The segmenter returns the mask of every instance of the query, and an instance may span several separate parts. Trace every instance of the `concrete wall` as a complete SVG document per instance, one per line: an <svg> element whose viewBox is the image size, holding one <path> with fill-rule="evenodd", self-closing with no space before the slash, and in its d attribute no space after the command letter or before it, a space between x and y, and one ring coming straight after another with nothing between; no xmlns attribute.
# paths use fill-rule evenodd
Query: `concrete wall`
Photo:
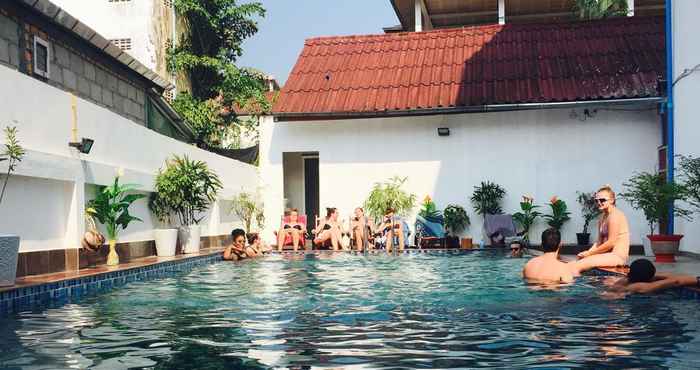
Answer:
<svg viewBox="0 0 700 370"><path fill-rule="evenodd" d="M406 189L416 194L419 201L429 194L441 209L454 202L465 207L472 221L468 234L481 238L482 218L474 214L469 200L474 186L485 180L496 181L509 192L503 204L505 212L516 212L522 194L532 194L540 205L555 195L565 200L572 211L572 220L562 229L565 242L575 242L575 233L580 231L583 224L575 198L577 191L592 191L607 182L620 191L622 183L635 171L654 169L656 149L660 142L659 120L655 110L641 107L639 111L615 111L599 110L596 116L583 121L571 115L572 110L549 110L377 119L302 122L273 122L272 117L265 117L261 128L261 185L267 194L266 209L268 219L277 219L283 208L284 184L282 152L318 151L320 164L320 207L337 206L344 218L364 201L374 183L395 176L408 177ZM641 236L645 231L644 220L640 212L633 212L625 202L619 202L630 222L633 243L641 243ZM450 137L437 137L437 127L450 127ZM530 236L535 240L545 224L541 221Z"/></svg>
<svg viewBox="0 0 700 370"><path fill-rule="evenodd" d="M677 154L700 156L700 119L698 113L698 102L700 98L700 70L681 80L674 86L675 104L675 150ZM684 69L690 69L700 64L700 44L697 39L697 35L700 34L700 24L697 20L700 15L700 1L674 1L673 25L674 45L674 80L683 73ZM695 214L695 220L691 222L676 218L676 233L685 235L681 245L681 249L700 254L700 214Z"/></svg>
<svg viewBox="0 0 700 370"><path fill-rule="evenodd" d="M78 247L79 238L84 231L84 205L94 191L93 185L111 184L119 166L125 170L124 182L140 184L143 191L152 191L154 174L171 154L187 155L193 159L206 161L219 175L225 186L220 198L229 198L241 191L255 192L259 183L255 167L210 153L159 134L91 102L78 98L78 137L87 137L96 140L90 155L81 155L67 145L71 138L71 100L68 93L4 66L0 66L0 79L7 88L0 89L0 100L5 108L0 110L0 126L14 125L18 127L18 138L29 153L18 167L18 176L10 178L5 201L0 207L0 233L21 235L21 252ZM214 205L203 223L203 235L226 235L238 221L229 215L227 203L222 201ZM152 230L155 224L146 209L145 200L133 207L134 214L144 218L144 223L134 225L121 234L119 242L142 241L152 239Z"/></svg>

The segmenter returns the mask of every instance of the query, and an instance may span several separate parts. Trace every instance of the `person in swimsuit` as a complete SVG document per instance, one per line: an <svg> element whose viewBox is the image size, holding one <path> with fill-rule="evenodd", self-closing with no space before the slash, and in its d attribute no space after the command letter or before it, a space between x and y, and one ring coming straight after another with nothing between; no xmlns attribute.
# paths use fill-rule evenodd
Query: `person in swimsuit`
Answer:
<svg viewBox="0 0 700 370"><path fill-rule="evenodd" d="M340 241L342 237L342 229L338 222L338 212L336 208L326 208L327 213L326 217L322 220L314 231L316 237L314 240L314 244L324 246L329 240L333 250L337 252L340 248Z"/></svg>
<svg viewBox="0 0 700 370"><path fill-rule="evenodd" d="M285 240L287 235L291 235L292 239L293 246L293 250L296 252L302 239L304 234L303 229L304 228L302 224L298 222L298 211L295 207L289 211L289 221L285 223L282 227L278 232L277 236L278 240L277 247L279 252L281 252L283 248Z"/></svg>
<svg viewBox="0 0 700 370"><path fill-rule="evenodd" d="M378 231L384 234L386 241L386 248L388 253L392 252L394 235L398 236L398 247L399 251L403 251L405 243L404 242L404 235L403 222L399 219L395 217L395 212L393 208L388 208L385 213L384 219L381 225L379 226Z"/></svg>
<svg viewBox="0 0 700 370"><path fill-rule="evenodd" d="M372 233L373 227L371 222L364 214L363 208L359 207L354 210L354 216L351 221L352 236L353 236L355 242L355 246L357 251L362 251L363 247L363 242L365 237L369 238Z"/></svg>
<svg viewBox="0 0 700 370"><path fill-rule="evenodd" d="M223 259L235 261L244 259L255 255L253 250L245 247L246 241L246 237L245 232L241 229L234 229L231 234L232 236L232 244L225 249L223 253Z"/></svg>
<svg viewBox="0 0 700 370"><path fill-rule="evenodd" d="M647 294L654 293L678 287L687 286L700 287L700 276L680 275L664 273L657 273L655 267L651 261L644 259L640 259L634 261L630 266L630 270L626 277L620 278L609 287L609 292L628 293L636 293Z"/></svg>
<svg viewBox="0 0 700 370"><path fill-rule="evenodd" d="M578 271L586 271L598 267L609 267L622 266L626 264L629 256L630 241L629 228L628 222L623 212L619 210L616 206L615 194L610 186L604 186L597 191L595 198L598 208L603 213L599 222L599 227L598 240L588 250L578 254L579 260L574 262Z"/></svg>
<svg viewBox="0 0 700 370"><path fill-rule="evenodd" d="M269 253L270 248L263 243L258 233L248 233L248 246L246 251L250 251L251 255L249 257L261 256L266 253Z"/></svg>

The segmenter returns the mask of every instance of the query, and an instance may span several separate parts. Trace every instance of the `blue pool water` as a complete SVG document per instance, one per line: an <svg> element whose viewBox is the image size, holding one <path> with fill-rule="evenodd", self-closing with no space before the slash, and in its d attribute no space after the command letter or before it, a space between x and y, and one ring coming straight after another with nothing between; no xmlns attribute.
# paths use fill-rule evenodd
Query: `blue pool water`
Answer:
<svg viewBox="0 0 700 370"><path fill-rule="evenodd" d="M510 259L499 253L483 253L454 255L428 254L359 256L348 254L312 254L297 256L275 256L239 263L222 262L164 279L133 283L111 292L35 312L24 312L0 319L0 368L19 369L111 369L132 368L155 369L359 368L589 368L593 369L654 368L700 368L700 314L697 303L671 294L613 300L601 295L603 278L585 277L572 285L549 289L525 284L519 276L525 259Z"/></svg>

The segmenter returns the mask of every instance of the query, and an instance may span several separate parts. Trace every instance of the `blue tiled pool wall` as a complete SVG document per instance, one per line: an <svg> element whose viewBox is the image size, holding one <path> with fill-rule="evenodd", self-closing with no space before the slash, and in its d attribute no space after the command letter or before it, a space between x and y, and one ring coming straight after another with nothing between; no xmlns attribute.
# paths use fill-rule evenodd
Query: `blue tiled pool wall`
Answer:
<svg viewBox="0 0 700 370"><path fill-rule="evenodd" d="M147 266L133 268L56 282L27 287L22 287L6 291L0 293L0 316L15 312L43 307L49 304L67 301L107 291L134 281L143 281L171 276L177 273L189 271L196 267L211 264L222 260L222 253L217 253L212 255L194 257L159 263Z"/></svg>

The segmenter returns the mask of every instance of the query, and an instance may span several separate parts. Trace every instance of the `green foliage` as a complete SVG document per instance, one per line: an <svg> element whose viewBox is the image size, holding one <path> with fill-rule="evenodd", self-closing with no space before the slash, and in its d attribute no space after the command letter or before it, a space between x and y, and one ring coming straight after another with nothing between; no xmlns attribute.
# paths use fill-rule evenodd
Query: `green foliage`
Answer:
<svg viewBox="0 0 700 370"><path fill-rule="evenodd" d="M534 204L534 198L527 196L523 196L523 200L524 201L520 202L521 211L515 213L513 216L514 221L518 223L523 229L521 233L526 241L529 241L529 232L531 228L535 223L536 219L541 216L540 212L535 209L540 207Z"/></svg>
<svg viewBox="0 0 700 370"><path fill-rule="evenodd" d="M580 19L589 20L620 16L626 16L628 11L627 0L576 0L574 10Z"/></svg>
<svg viewBox="0 0 700 370"><path fill-rule="evenodd" d="M8 167L4 179L2 190L0 193L0 205L4 196L7 184L11 175L16 169L17 164L21 162L26 152L19 142L16 137L17 129L14 127L6 127L4 130L6 141L5 139L4 149L0 155L0 162L8 161L7 165Z"/></svg>
<svg viewBox="0 0 700 370"><path fill-rule="evenodd" d="M503 197L506 195L506 191L498 184L487 181L481 183L481 185L474 187L474 192L471 198L471 201L474 207L476 213L483 216L487 214L502 214L503 212L500 203Z"/></svg>
<svg viewBox="0 0 700 370"><path fill-rule="evenodd" d="M174 0L174 6L186 26L177 45L168 50L168 69L172 72L181 72L187 74L191 83L192 91L187 103L174 104L174 109L188 120L195 119L192 126L199 126L200 130L196 136L196 144L202 148L221 147L222 137L233 127L233 135L240 132L239 123L232 110L233 105L244 106L253 100L264 111L270 111L270 104L265 97L266 86L264 74L249 68L238 68L234 63L242 54L242 41L258 32L256 17L263 17L266 12L259 2L240 4L235 0ZM206 125L202 120L209 120Z"/></svg>
<svg viewBox="0 0 700 370"><path fill-rule="evenodd" d="M687 192L687 202L692 205L696 212L700 212L700 158L695 158L691 156L680 156L680 176L684 181L684 185Z"/></svg>
<svg viewBox="0 0 700 370"><path fill-rule="evenodd" d="M111 186L101 186L99 189L95 199L90 200L87 205L86 213L90 216L95 218L105 226L109 240L117 240L119 231L126 229L129 224L133 221L143 221L139 218L129 214L129 208L134 201L145 197L145 195L130 193L136 190L136 186L127 184L123 185L119 185L119 177L117 176Z"/></svg>
<svg viewBox="0 0 700 370"><path fill-rule="evenodd" d="M436 218L441 216L441 212L438 210L436 205L429 196L425 196L422 207L418 214L424 217Z"/></svg>
<svg viewBox="0 0 700 370"><path fill-rule="evenodd" d="M259 228L263 228L265 219L264 216L264 205L251 194L246 192L242 192L232 199L232 204L231 211L244 222L246 232L251 232L251 227L254 220Z"/></svg>
<svg viewBox="0 0 700 370"><path fill-rule="evenodd" d="M385 182L381 182L375 183L369 195L364 204L364 207L371 216L376 219L382 217L388 208L393 208L398 215L403 215L409 212L415 207L416 199L415 194L410 194L401 188L407 180L407 177L402 178L395 176Z"/></svg>
<svg viewBox="0 0 700 370"><path fill-rule="evenodd" d="M570 213L567 209L567 205L563 200L559 199L555 196L556 197L552 197L549 203L551 214L546 214L542 216L547 220L547 224L551 227L560 230L566 221L570 220Z"/></svg>
<svg viewBox="0 0 700 370"><path fill-rule="evenodd" d="M200 213L205 212L216 197L222 185L216 173L209 169L205 162L191 160L186 156L174 156L166 162L165 170L160 169L156 177L155 189L157 193L157 206L165 212L177 214L180 224L185 226L199 223L203 217L198 217Z"/></svg>
<svg viewBox="0 0 700 370"><path fill-rule="evenodd" d="M591 221L595 220L599 216L601 212L596 204L595 199L596 192L594 191L592 192L577 192L577 202L580 204L581 208L582 215L584 219L583 233L588 233L588 229Z"/></svg>
<svg viewBox="0 0 700 370"><path fill-rule="evenodd" d="M620 197L630 203L633 208L638 210L642 210L648 223L650 229L650 233L654 234L655 226L662 222L667 221L669 208L676 201L685 201L688 197L688 190L684 185L679 183L666 181L662 174L656 173L640 172L642 173L636 173L624 184L625 190ZM692 212L677 204L674 207L674 215L686 219L691 219Z"/></svg>
<svg viewBox="0 0 700 370"><path fill-rule="evenodd" d="M443 213L444 215L444 223L446 228L452 233L456 235L466 229L470 224L470 220L465 210L462 206L454 204L449 204L445 209Z"/></svg>

